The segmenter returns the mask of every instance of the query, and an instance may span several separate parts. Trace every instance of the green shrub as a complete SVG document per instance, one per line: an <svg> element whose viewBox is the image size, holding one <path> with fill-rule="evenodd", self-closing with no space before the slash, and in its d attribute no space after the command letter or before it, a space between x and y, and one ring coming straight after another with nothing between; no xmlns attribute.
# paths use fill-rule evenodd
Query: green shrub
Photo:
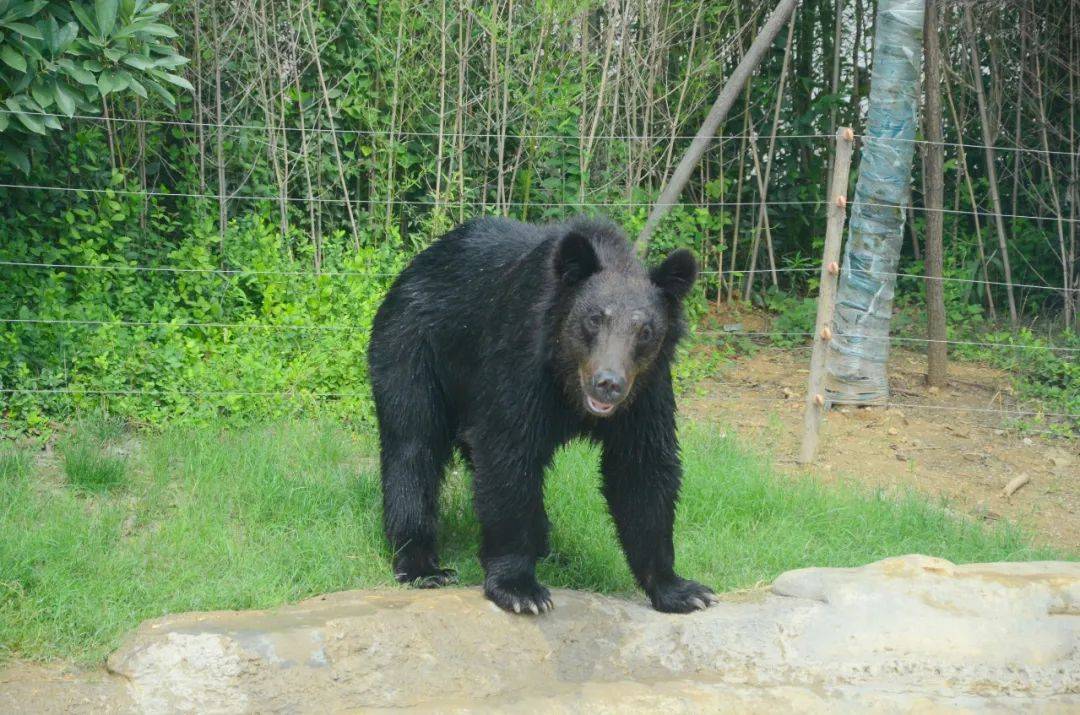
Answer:
<svg viewBox="0 0 1080 715"><path fill-rule="evenodd" d="M770 326L771 340L773 344L782 347L791 347L806 343L816 324L817 304L816 297L803 297L770 288L764 295L765 305L773 315Z"/></svg>

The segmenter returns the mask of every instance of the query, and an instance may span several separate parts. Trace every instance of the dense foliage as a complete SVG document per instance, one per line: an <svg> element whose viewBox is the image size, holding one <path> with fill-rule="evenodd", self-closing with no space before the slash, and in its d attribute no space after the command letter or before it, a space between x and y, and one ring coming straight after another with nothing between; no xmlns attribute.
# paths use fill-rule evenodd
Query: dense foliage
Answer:
<svg viewBox="0 0 1080 715"><path fill-rule="evenodd" d="M0 0L0 216L0 372L7 423L34 428L45 420L101 404L134 420L155 423L174 417L289 415L317 404L337 417L365 417L363 360L367 327L382 292L410 255L459 219L487 211L538 221L582 211L607 212L633 232L772 3L547 0L541 3L444 1L425 3L280 0L177 0L170 5L139 0ZM941 36L947 60L946 268L952 317L994 319L1003 301L1000 245L987 196L989 179L974 81L983 81L993 143L1025 148L993 156L1004 213L1035 217L1003 219L1015 283L1043 287L1015 288L1026 322L1060 329L1065 286L1077 284L1077 164L1074 119L1076 1L980 3L974 33L965 33L958 5L945 11ZM791 321L803 321L822 229L831 132L840 123L860 128L869 78L873 0L803 0L788 39L783 31L686 192L653 241L656 250L692 246L707 269L694 309L741 295L799 309ZM920 273L920 178L917 171L903 272ZM768 272L770 243L778 270L775 282ZM917 301L918 283L902 283Z"/></svg>

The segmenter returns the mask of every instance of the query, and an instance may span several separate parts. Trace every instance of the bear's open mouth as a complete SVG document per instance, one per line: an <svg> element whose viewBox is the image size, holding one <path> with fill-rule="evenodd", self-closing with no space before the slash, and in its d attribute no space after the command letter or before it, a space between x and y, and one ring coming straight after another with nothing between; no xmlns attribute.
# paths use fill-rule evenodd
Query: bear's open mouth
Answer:
<svg viewBox="0 0 1080 715"><path fill-rule="evenodd" d="M606 416L611 414L617 405L599 401L586 393L585 398L586 405L591 413L601 416Z"/></svg>

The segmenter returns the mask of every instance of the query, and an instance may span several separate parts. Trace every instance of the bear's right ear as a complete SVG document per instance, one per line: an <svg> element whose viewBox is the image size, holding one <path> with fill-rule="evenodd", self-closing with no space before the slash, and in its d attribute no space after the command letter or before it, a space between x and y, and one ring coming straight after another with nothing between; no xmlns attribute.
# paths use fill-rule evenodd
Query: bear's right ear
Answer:
<svg viewBox="0 0 1080 715"><path fill-rule="evenodd" d="M567 286L576 285L601 269L600 262L592 245L588 238L581 234L572 231L560 240L555 253L554 266L555 273L563 284Z"/></svg>

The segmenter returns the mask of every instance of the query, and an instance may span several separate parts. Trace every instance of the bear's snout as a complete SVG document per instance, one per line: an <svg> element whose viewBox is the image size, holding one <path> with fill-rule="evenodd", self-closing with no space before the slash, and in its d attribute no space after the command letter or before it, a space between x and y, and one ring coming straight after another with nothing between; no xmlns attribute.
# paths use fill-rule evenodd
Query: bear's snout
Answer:
<svg viewBox="0 0 1080 715"><path fill-rule="evenodd" d="M619 402L626 395L627 377L612 370L599 370L593 376L591 382L593 393L601 400L607 403L612 404Z"/></svg>

